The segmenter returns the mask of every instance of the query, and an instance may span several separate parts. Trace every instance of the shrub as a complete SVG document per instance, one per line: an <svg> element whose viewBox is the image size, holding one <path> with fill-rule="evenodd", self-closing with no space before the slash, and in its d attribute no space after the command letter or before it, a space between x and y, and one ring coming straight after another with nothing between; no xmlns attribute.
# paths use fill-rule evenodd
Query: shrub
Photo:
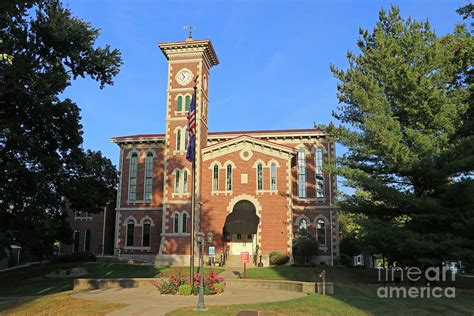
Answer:
<svg viewBox="0 0 474 316"><path fill-rule="evenodd" d="M319 253L319 245L315 237L307 233L302 233L293 239L293 254L297 257L303 258L303 263L306 264L307 258Z"/></svg>
<svg viewBox="0 0 474 316"><path fill-rule="evenodd" d="M270 255L270 264L273 265L282 265L286 264L289 260L289 256L278 252L272 252Z"/></svg>
<svg viewBox="0 0 474 316"><path fill-rule="evenodd" d="M190 285L186 284L181 284L183 285L180 285L178 289L178 293L181 295L190 295L192 291L192 289Z"/></svg>
<svg viewBox="0 0 474 316"><path fill-rule="evenodd" d="M217 274L212 271L208 274L204 273L204 286L203 290L205 295L210 295L217 294L217 290L216 285L220 285L224 280L223 278L218 276ZM195 275L195 285L193 289L193 293L198 295L201 284L200 286L200 275L199 273Z"/></svg>
<svg viewBox="0 0 474 316"><path fill-rule="evenodd" d="M219 283L214 285L214 290L216 294L219 294L223 292L224 290L223 284Z"/></svg>
<svg viewBox="0 0 474 316"><path fill-rule="evenodd" d="M75 253L54 257L52 261L54 263L63 263L82 262L92 262L96 261L96 256L89 252L78 252L76 253Z"/></svg>

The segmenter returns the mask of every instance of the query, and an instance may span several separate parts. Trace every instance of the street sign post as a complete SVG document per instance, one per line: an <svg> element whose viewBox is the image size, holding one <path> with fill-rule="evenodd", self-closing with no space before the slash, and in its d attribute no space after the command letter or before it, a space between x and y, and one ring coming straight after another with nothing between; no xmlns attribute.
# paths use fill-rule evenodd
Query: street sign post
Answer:
<svg viewBox="0 0 474 316"><path fill-rule="evenodd" d="M249 252L241 252L241 261L244 265L244 279L246 279L246 263L250 262L249 261Z"/></svg>

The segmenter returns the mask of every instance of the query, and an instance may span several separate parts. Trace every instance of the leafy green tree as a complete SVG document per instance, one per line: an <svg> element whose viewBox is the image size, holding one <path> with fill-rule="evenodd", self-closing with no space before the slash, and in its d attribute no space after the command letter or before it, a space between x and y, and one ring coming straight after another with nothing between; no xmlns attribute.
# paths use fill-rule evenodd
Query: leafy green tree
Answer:
<svg viewBox="0 0 474 316"><path fill-rule="evenodd" d="M472 116L472 62L474 58L474 43L471 34L461 25L457 26L452 34L439 37L433 32L428 22L420 22L402 18L398 8L392 7L389 12L381 10L378 21L373 31L361 30L358 42L359 54L348 52L348 68L344 70L331 66L331 70L339 81L338 94L340 105L333 116L341 122L340 126L330 126L330 130L349 151L338 162L337 172L346 178L349 185L357 189L359 194L344 197L341 207L347 212L366 215L367 219L361 222L362 241L373 253L382 254L392 262L421 265L438 264L443 260L474 260L474 185L473 181L474 147Z"/></svg>
<svg viewBox="0 0 474 316"><path fill-rule="evenodd" d="M319 246L318 242L314 236L305 231L301 231L293 240L293 254L298 257L303 257L304 262L302 263L306 264L308 256L310 259L313 255L317 255L319 252Z"/></svg>
<svg viewBox="0 0 474 316"><path fill-rule="evenodd" d="M103 48L94 46L100 31L75 16L57 0L32 1L8 0L0 2L0 51L5 58L0 59L0 234L1 248L10 242L16 242L40 255L50 252L54 241L70 241L72 234L65 221L67 215L64 210L64 202L68 199L72 208L91 212L98 211L112 198L117 179L116 171L110 160L102 156L100 152L84 151L82 147L82 127L80 123L80 109L72 100L59 97L75 78L88 76L98 82L101 88L113 83L113 77L118 74L121 63L120 52L107 46Z"/></svg>

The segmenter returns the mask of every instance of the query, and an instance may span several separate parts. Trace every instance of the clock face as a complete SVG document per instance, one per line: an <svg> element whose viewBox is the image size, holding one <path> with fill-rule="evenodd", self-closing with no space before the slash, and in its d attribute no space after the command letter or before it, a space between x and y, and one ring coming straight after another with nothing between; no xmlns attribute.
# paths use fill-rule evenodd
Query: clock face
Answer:
<svg viewBox="0 0 474 316"><path fill-rule="evenodd" d="M177 82L182 85L186 85L190 83L192 79L193 75L189 70L185 69L183 69L177 73L176 78Z"/></svg>

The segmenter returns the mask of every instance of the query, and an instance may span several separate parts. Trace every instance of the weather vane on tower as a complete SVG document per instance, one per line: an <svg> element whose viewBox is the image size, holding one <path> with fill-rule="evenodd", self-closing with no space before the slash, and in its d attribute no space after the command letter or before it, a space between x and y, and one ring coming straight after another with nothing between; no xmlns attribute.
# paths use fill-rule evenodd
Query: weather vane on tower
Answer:
<svg viewBox="0 0 474 316"><path fill-rule="evenodd" d="M193 26L184 26L183 28L184 30L188 30L189 34L188 35L188 40L192 40L192 34L195 29L195 27Z"/></svg>

